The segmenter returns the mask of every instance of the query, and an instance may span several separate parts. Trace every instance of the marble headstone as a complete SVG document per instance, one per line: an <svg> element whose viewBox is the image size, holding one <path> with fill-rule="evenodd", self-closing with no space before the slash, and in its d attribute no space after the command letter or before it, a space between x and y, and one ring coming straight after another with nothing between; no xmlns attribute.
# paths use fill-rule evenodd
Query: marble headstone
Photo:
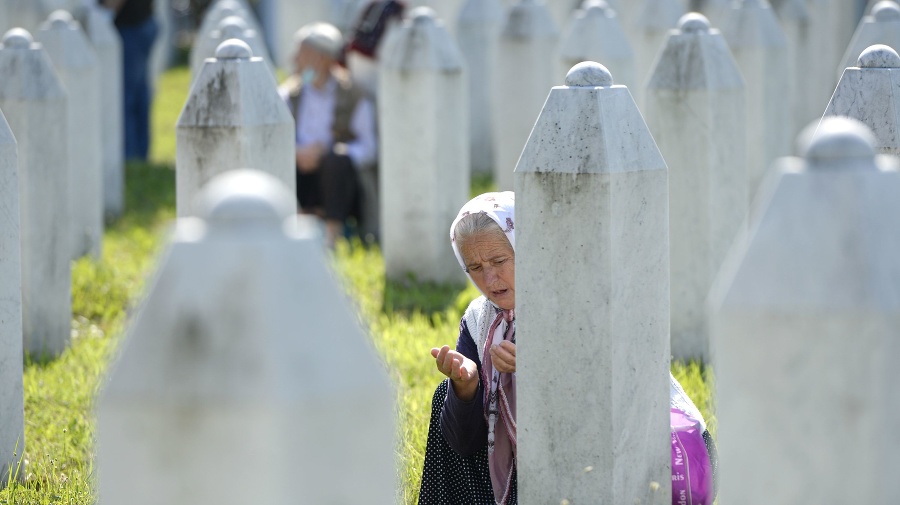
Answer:
<svg viewBox="0 0 900 505"><path fill-rule="evenodd" d="M854 118L867 125L874 132L876 149L883 154L900 155L900 96L896 96L895 92L900 86L900 57L894 49L884 45L875 45L865 50L859 57L857 65L846 69L823 116L841 116Z"/></svg>
<svg viewBox="0 0 900 505"><path fill-rule="evenodd" d="M383 47L378 102L381 138L380 163L381 216L391 216L382 220L382 245L387 277L400 280L412 272L418 280L463 282L465 278L447 242L446 224L452 222L460 205L468 199L470 185L467 83L461 56L451 36L428 7L416 8L391 35Z"/></svg>
<svg viewBox="0 0 900 505"><path fill-rule="evenodd" d="M759 504L761 492L768 504L829 503L900 503L900 488L891 484L900 467L900 431L900 398L896 387L900 380L900 340L896 339L900 316L900 256L896 255L900 245L900 178L894 157L876 158L871 133L857 121L846 118L825 118L802 157L779 160L761 193L748 230L737 241L711 292L713 336L717 345L715 365L718 394L718 441L721 467L720 502L738 505Z"/></svg>
<svg viewBox="0 0 900 505"><path fill-rule="evenodd" d="M457 42L465 63L468 85L469 107L470 158L473 172L490 173L494 165L494 143L492 127L491 100L491 90L495 75L494 65L500 33L504 17L504 10L500 0L468 0L462 7L457 24Z"/></svg>
<svg viewBox="0 0 900 505"><path fill-rule="evenodd" d="M223 18L217 27L201 38L196 38L190 56L190 65L192 78L196 79L200 72L206 59L215 57L215 51L222 42L231 39L241 40L249 46L254 56L262 57L270 67L274 76L274 67L268 54L265 42L259 34L249 26L243 17L236 15Z"/></svg>
<svg viewBox="0 0 900 505"><path fill-rule="evenodd" d="M614 75L619 83L633 90L636 86L635 75L635 56L616 12L603 0L588 0L569 19L562 34L560 44L560 61L564 72L582 61L600 61Z"/></svg>
<svg viewBox="0 0 900 505"><path fill-rule="evenodd" d="M635 74L636 88L630 88L639 106L644 106L643 98L648 79L655 60L661 51L669 31L676 28L679 20L686 12L681 0L642 0L642 7L638 19L633 23L631 31L635 57Z"/></svg>
<svg viewBox="0 0 900 505"><path fill-rule="evenodd" d="M18 457L23 454L25 446L24 429L22 306L21 254L18 167L16 140L4 116L0 111L0 413L0 465L0 487L8 482L10 473L15 473Z"/></svg>
<svg viewBox="0 0 900 505"><path fill-rule="evenodd" d="M93 47L69 12L58 10L53 13L43 25L37 36L50 58L57 73L70 98L68 102L68 154L69 184L69 229L71 236L71 256L76 258L89 254L99 258L101 253L104 225L103 166L101 112L101 85L99 60Z"/></svg>
<svg viewBox="0 0 900 505"><path fill-rule="evenodd" d="M123 68L121 39L113 23L113 13L92 3L79 12L86 33L96 52L99 61L100 81L102 158L103 168L103 191L104 213L106 220L110 221L120 216L124 210L125 175L124 164Z"/></svg>
<svg viewBox="0 0 900 505"><path fill-rule="evenodd" d="M24 351L34 356L52 357L61 354L70 341L71 317L71 217L69 213L69 176L67 150L68 98L47 54L39 43L35 43L27 30L13 29L6 33L0 46L0 81L0 106L17 141L20 214L23 331Z"/></svg>
<svg viewBox="0 0 900 505"><path fill-rule="evenodd" d="M745 80L747 112L747 156L748 196L752 198L770 163L776 158L789 154L793 132L791 108L791 71L787 51L787 41L774 13L766 0L737 0L721 26L721 32L726 39Z"/></svg>
<svg viewBox="0 0 900 505"><path fill-rule="evenodd" d="M222 43L217 50L215 58L207 60L193 86L176 125L176 186L177 212L180 217L193 215L191 205L199 190L213 177L222 172L243 167L251 167L271 174L292 190L296 188L295 123L287 106L278 94L277 85L268 66L262 58L254 57L248 45L240 40L231 39Z"/></svg>
<svg viewBox="0 0 900 505"><path fill-rule="evenodd" d="M550 88L559 80L555 71L558 64L557 47L559 35L551 14L541 0L517 0L508 11L501 35L494 67L493 84L493 128L495 148L494 180L499 191L511 190L513 185L513 171Z"/></svg>
<svg viewBox="0 0 900 505"><path fill-rule="evenodd" d="M163 256L147 295L124 340L123 350L98 401L98 438L99 498L102 503L193 505L199 504L296 503L300 492L304 503L393 503L396 494L394 400L391 383L342 288L331 271L320 240L296 230L295 194L277 179L256 169L226 172L211 181L198 203L198 217L179 220L173 242Z"/></svg>
<svg viewBox="0 0 900 505"><path fill-rule="evenodd" d="M844 54L841 64L837 70L838 80L843 73L845 68L854 66L861 52L872 45L883 44L900 51L900 6L892 0L883 0L874 5L870 13L861 20Z"/></svg>
<svg viewBox="0 0 900 505"><path fill-rule="evenodd" d="M38 29L45 16L41 2L34 0L2 0L3 9L0 13L4 14L0 28L5 31L16 27L20 27L30 32Z"/></svg>
<svg viewBox="0 0 900 505"><path fill-rule="evenodd" d="M671 488L668 391L669 349L668 191L666 166L627 88L614 84L610 73L598 63L583 62L567 73L566 86L553 87L515 170L517 245L516 261L518 372L517 393L518 495L521 505L569 503L672 504Z"/></svg>
<svg viewBox="0 0 900 505"><path fill-rule="evenodd" d="M745 219L747 209L745 91L743 79L723 37L701 14L690 13L680 20L678 29L671 32L649 81L645 114L648 126L669 168L669 207L671 294L671 350L676 359L699 359L707 363L711 360L705 301L712 282L736 233Z"/></svg>
<svg viewBox="0 0 900 505"><path fill-rule="evenodd" d="M809 16L809 37L815 58L810 58L809 77L807 81L807 88L797 97L806 101L808 109L817 115L821 114L832 95L837 82L834 71L840 64L845 47L839 43L833 28L837 23L836 19L839 15L838 4L844 0L807 0L807 8ZM795 127L802 127L805 123L799 123ZM843 20L847 25L852 22L848 20Z"/></svg>
<svg viewBox="0 0 900 505"><path fill-rule="evenodd" d="M792 127L799 129L813 120L820 117L822 103L814 103L810 99L817 96L813 93L807 92L812 84L812 77L817 75L815 68L824 64L826 59L809 56L819 52L819 48L813 45L816 41L812 38L811 21L811 16L805 0L784 0L772 4L787 41L787 52L790 69L790 95L792 99ZM791 135L797 133L792 130Z"/></svg>

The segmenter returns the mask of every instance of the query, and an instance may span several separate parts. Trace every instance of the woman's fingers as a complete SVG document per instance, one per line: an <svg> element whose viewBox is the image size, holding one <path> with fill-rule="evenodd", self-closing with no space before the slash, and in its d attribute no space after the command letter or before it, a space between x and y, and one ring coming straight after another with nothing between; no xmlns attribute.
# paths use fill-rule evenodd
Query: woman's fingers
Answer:
<svg viewBox="0 0 900 505"><path fill-rule="evenodd" d="M490 350L493 363L495 368L502 373L511 373L516 371L516 359L515 354L511 353L506 347L499 344L492 346Z"/></svg>

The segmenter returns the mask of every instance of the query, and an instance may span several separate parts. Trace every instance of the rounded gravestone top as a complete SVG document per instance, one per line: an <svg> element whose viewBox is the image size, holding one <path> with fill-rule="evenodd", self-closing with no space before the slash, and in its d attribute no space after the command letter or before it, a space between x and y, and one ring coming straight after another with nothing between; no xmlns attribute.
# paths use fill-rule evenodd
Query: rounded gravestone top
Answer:
<svg viewBox="0 0 900 505"><path fill-rule="evenodd" d="M695 12L690 12L681 17L677 25L679 30L684 33L709 33L710 27L709 20L702 14Z"/></svg>
<svg viewBox="0 0 900 505"><path fill-rule="evenodd" d="M847 117L829 116L822 119L815 131L812 135L806 135L809 139L805 149L805 158L814 163L858 159L873 159L876 153L875 146L876 139L870 129L858 120Z"/></svg>
<svg viewBox="0 0 900 505"><path fill-rule="evenodd" d="M606 67L598 63L590 61L586 61L577 64L570 69L566 76L565 82L566 86L575 87L608 87L613 85L613 79L611 74Z"/></svg>
<svg viewBox="0 0 900 505"><path fill-rule="evenodd" d="M433 23L436 17L435 11L429 7L417 7L410 12L410 18L414 24L421 25L419 24Z"/></svg>
<svg viewBox="0 0 900 505"><path fill-rule="evenodd" d="M243 17L236 15L232 15L223 18L219 23L219 28L224 29L230 27L237 27L246 30L249 26Z"/></svg>
<svg viewBox="0 0 900 505"><path fill-rule="evenodd" d="M4 48L17 49L28 49L34 41L32 35L26 30L22 28L12 28L3 36L2 44Z"/></svg>
<svg viewBox="0 0 900 505"><path fill-rule="evenodd" d="M48 16L47 21L52 25L65 23L66 26L74 22L74 19L71 13L63 9L59 9L54 11Z"/></svg>
<svg viewBox="0 0 900 505"><path fill-rule="evenodd" d="M881 22L896 21L900 20L900 5L891 0L883 0L874 5L871 11L871 15L873 16L876 22Z"/></svg>
<svg viewBox="0 0 900 505"><path fill-rule="evenodd" d="M279 223L295 213L295 198L281 181L269 174L258 170L242 169L225 172L215 177L204 187L198 196L198 216L210 223L256 223L263 221Z"/></svg>
<svg viewBox="0 0 900 505"><path fill-rule="evenodd" d="M586 0L580 7L585 14L589 15L604 16L609 17L614 14L609 5L605 0Z"/></svg>
<svg viewBox="0 0 900 505"><path fill-rule="evenodd" d="M862 52L858 60L858 67L865 68L900 68L900 55L892 48L886 45L878 44L869 47Z"/></svg>
<svg viewBox="0 0 900 505"><path fill-rule="evenodd" d="M252 57L252 51L247 43L239 39L228 39L223 42L217 47L215 55L216 59L248 59Z"/></svg>

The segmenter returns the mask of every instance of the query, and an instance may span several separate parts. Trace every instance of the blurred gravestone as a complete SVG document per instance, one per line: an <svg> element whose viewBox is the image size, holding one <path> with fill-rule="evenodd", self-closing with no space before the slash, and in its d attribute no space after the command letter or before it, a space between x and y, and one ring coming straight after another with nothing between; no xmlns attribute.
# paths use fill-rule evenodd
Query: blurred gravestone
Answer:
<svg viewBox="0 0 900 505"><path fill-rule="evenodd" d="M732 0L705 0L701 11L708 19L712 27L719 27L728 15L728 12L733 8L733 4Z"/></svg>
<svg viewBox="0 0 900 505"><path fill-rule="evenodd" d="M99 61L100 83L102 155L103 171L103 190L104 214L108 221L120 216L124 210L125 175L124 170L123 94L122 53L121 39L114 26L112 12L92 3L79 11L79 16L86 33L96 52Z"/></svg>
<svg viewBox="0 0 900 505"><path fill-rule="evenodd" d="M541 0L517 0L508 11L501 35L496 57L492 84L495 154L494 179L498 190L511 190L513 183L513 171L549 90L553 86L557 59L558 33L550 13Z"/></svg>
<svg viewBox="0 0 900 505"><path fill-rule="evenodd" d="M4 116L0 111L0 259L0 338L0 436L0 488L8 482L11 474L15 474L19 456L24 453L23 345L22 334L22 288L21 265L20 219L17 151L16 140ZM22 471L17 478L25 478Z"/></svg>
<svg viewBox="0 0 900 505"><path fill-rule="evenodd" d="M295 230L295 194L278 180L258 170L242 170L222 175L211 181L198 205L199 219L180 220L171 248L165 253L148 294L123 343L123 350L99 399L98 436L99 495L101 503L193 505L198 504L296 503L300 492L304 503L392 503L395 497L394 434L395 410L390 382L341 286L332 274L320 241Z"/></svg>
<svg viewBox="0 0 900 505"><path fill-rule="evenodd" d="M878 44L883 44L900 51L900 6L892 0L884 0L874 5L869 15L861 20L843 57L841 65L837 70L839 80L845 68L854 66L860 54L868 47Z"/></svg>
<svg viewBox="0 0 900 505"><path fill-rule="evenodd" d="M518 369L524 373L518 378L518 497L522 505L559 503L668 504L671 500L668 388L669 349L668 192L666 166L630 94L626 87L614 85L608 70L596 63L586 62L575 66L566 76L566 86L552 88L515 171L517 243L516 261ZM591 398L587 403L572 398Z"/></svg>
<svg viewBox="0 0 900 505"><path fill-rule="evenodd" d="M635 57L616 12L603 0L589 0L583 4L581 9L575 12L568 21L561 37L560 50L560 60L565 72L573 66L584 61L600 61L614 75L619 83L631 89L635 89Z"/></svg>
<svg viewBox="0 0 900 505"><path fill-rule="evenodd" d="M710 27L705 17L692 12L681 19L678 30L671 33L650 78L647 93L646 117L648 126L669 168L669 201L671 296L671 354L677 359L699 359L709 364L710 350L705 301L714 276L746 215L747 205L745 100L743 79L722 35Z"/></svg>
<svg viewBox="0 0 900 505"><path fill-rule="evenodd" d="M467 84L461 56L451 36L428 8L417 8L390 36L383 47L379 90L379 124L382 140L380 155L381 215L386 217L382 222L382 246L388 277L398 280L413 272L418 280L463 282L465 278L447 242L446 229L455 216L460 205L466 201L470 190Z"/></svg>
<svg viewBox="0 0 900 505"><path fill-rule="evenodd" d="M825 112L824 116L842 116L854 118L867 125L874 132L876 149L883 154L900 154L900 96L896 96L895 92L900 86L900 57L894 49L883 45L876 45L865 50L859 57L857 66L846 69Z"/></svg>
<svg viewBox="0 0 900 505"><path fill-rule="evenodd" d="M685 14L685 10L681 0L643 0L643 5L638 18L633 24L633 43L635 58L635 74L636 88L630 89L638 105L642 107L644 103L643 97L645 93L645 89L654 61L662 49L665 40L670 30L675 29L681 16Z"/></svg>
<svg viewBox="0 0 900 505"><path fill-rule="evenodd" d="M791 110L790 83L792 69L789 64L787 50L787 41L774 13L766 0L737 0L721 27L721 32L726 39L745 80L747 105L747 158L748 194L751 200L771 161L790 152L790 139L793 131Z"/></svg>
<svg viewBox="0 0 900 505"><path fill-rule="evenodd" d="M23 28L30 32L38 29L45 16L41 2L34 0L2 0L4 7L2 12L5 16L2 20L2 25L0 29L7 30L17 27Z"/></svg>
<svg viewBox="0 0 900 505"><path fill-rule="evenodd" d="M876 160L871 133L854 119L824 118L803 158L787 158L777 162L752 214L749 229L739 239L711 293L714 338L717 343L715 365L718 394L719 445L721 458L721 502L737 505L759 504L762 489L769 504L830 503L900 503L900 488L888 484L900 468L899 400L896 386L900 380L900 340L896 339L900 316L900 255L900 226L896 217L900 212L900 181L894 157Z"/></svg>
<svg viewBox="0 0 900 505"><path fill-rule="evenodd" d="M811 85L811 78L817 74L814 67L824 64L825 58L809 56L817 52L817 48L813 46L810 11L804 0L782 0L778 2L773 2L773 6L787 41L787 53L790 69L790 95L792 99L792 120L791 124L793 128L800 128L821 115L822 103L814 103L809 100L816 95L808 92ZM792 131L788 133L793 136L796 132Z"/></svg>
<svg viewBox="0 0 900 505"><path fill-rule="evenodd" d="M68 98L45 50L23 29L13 29L6 33L0 48L0 87L0 106L16 138L18 148L22 290L24 351L34 356L59 356L70 342L71 317L71 220L68 203L69 172L67 158Z"/></svg>
<svg viewBox="0 0 900 505"><path fill-rule="evenodd" d="M267 50L265 42L257 32L249 27L248 23L241 16L230 16L223 19L216 28L201 38L196 38L190 56L190 65L192 78L196 79L200 72L206 59L215 57L215 52L219 45L229 39L237 39L246 43L254 55L263 58L274 75L275 71Z"/></svg>
<svg viewBox="0 0 900 505"><path fill-rule="evenodd" d="M844 0L807 0L809 17L810 43L816 58L810 58L810 75L807 81L807 88L799 94L798 99L805 99L809 111L813 112L817 116L823 111L833 92L837 81L833 70L840 64L845 47L841 46L833 31L839 11L836 4L843 3ZM794 126L801 127L806 123L801 123ZM848 19L844 23L851 23Z"/></svg>
<svg viewBox="0 0 900 505"><path fill-rule="evenodd" d="M466 64L466 75L468 79L470 151L472 171L482 173L490 173L494 165L494 142L492 130L491 97L491 89L495 74L494 65L500 32L504 17L504 10L499 0L468 0L462 7L457 24L457 38L459 47Z"/></svg>
<svg viewBox="0 0 900 505"><path fill-rule="evenodd" d="M254 57L247 44L238 40L227 40L217 48L216 58L206 61L193 86L176 126L176 178L177 212L180 217L194 215L191 205L199 189L218 173L243 167L254 167L274 176L291 189L296 189L295 134L294 121L286 105L277 93L277 85L269 67L262 58Z"/></svg>
<svg viewBox="0 0 900 505"><path fill-rule="evenodd" d="M69 209L70 254L74 259L88 254L99 257L101 252L104 225L103 198L103 166L101 112L101 91L100 64L95 51L80 27L67 11L58 10L53 13L43 25L37 36L50 58L59 77L68 94L68 168Z"/></svg>

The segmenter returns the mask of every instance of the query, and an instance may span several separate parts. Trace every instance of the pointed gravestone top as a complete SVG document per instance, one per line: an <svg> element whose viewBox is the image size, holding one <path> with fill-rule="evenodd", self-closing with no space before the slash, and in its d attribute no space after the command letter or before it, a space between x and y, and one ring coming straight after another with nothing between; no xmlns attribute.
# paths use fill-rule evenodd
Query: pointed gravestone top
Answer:
<svg viewBox="0 0 900 505"><path fill-rule="evenodd" d="M428 7L419 7L410 12L409 16L398 28L394 29L391 37L385 43L381 55L383 68L407 71L424 71L437 69L447 72L461 71L463 67L462 56L453 39L440 20L436 18L436 12ZM399 51L394 48L404 49Z"/></svg>
<svg viewBox="0 0 900 505"><path fill-rule="evenodd" d="M533 0L520 0L510 7L502 33L503 37L515 39L529 39L556 36L558 32L551 15L544 3Z"/></svg>
<svg viewBox="0 0 900 505"><path fill-rule="evenodd" d="M215 178L207 185L199 196L197 206L198 216L214 226L249 225L257 226L262 223L276 224L280 226L287 218L295 213L294 198L277 179L257 170L235 170L223 174Z"/></svg>
<svg viewBox="0 0 900 505"><path fill-rule="evenodd" d="M225 39L236 38L242 37L249 28L248 25L244 19L238 16L228 16L219 23L218 31L221 37Z"/></svg>
<svg viewBox="0 0 900 505"><path fill-rule="evenodd" d="M241 40L237 39L230 39L221 43L216 50L215 57L221 60L248 59L253 57L252 51L248 44Z"/></svg>
<svg viewBox="0 0 900 505"><path fill-rule="evenodd" d="M895 50L885 45L874 45L864 50L857 60L859 66L846 68L825 111L825 116L842 116L854 118L862 122L872 129L877 140L876 144L882 153L893 154L900 152L900 103L893 92L900 84L900 57Z"/></svg>
<svg viewBox="0 0 900 505"><path fill-rule="evenodd" d="M583 61L600 61L612 71L616 73L619 83L630 86L634 84L634 53L615 11L603 0L587 0L569 19L560 41L559 50L562 65L561 72Z"/></svg>
<svg viewBox="0 0 900 505"><path fill-rule="evenodd" d="M22 28L13 28L6 33L2 41L2 46L0 49L31 49L34 42L32 35L26 30Z"/></svg>
<svg viewBox="0 0 900 505"><path fill-rule="evenodd" d="M856 30L844 54L837 72L839 78L846 68L852 67L857 61L858 55L865 49L876 44L883 44L900 49L900 6L894 0L885 0L875 4L868 16L863 17Z"/></svg>

